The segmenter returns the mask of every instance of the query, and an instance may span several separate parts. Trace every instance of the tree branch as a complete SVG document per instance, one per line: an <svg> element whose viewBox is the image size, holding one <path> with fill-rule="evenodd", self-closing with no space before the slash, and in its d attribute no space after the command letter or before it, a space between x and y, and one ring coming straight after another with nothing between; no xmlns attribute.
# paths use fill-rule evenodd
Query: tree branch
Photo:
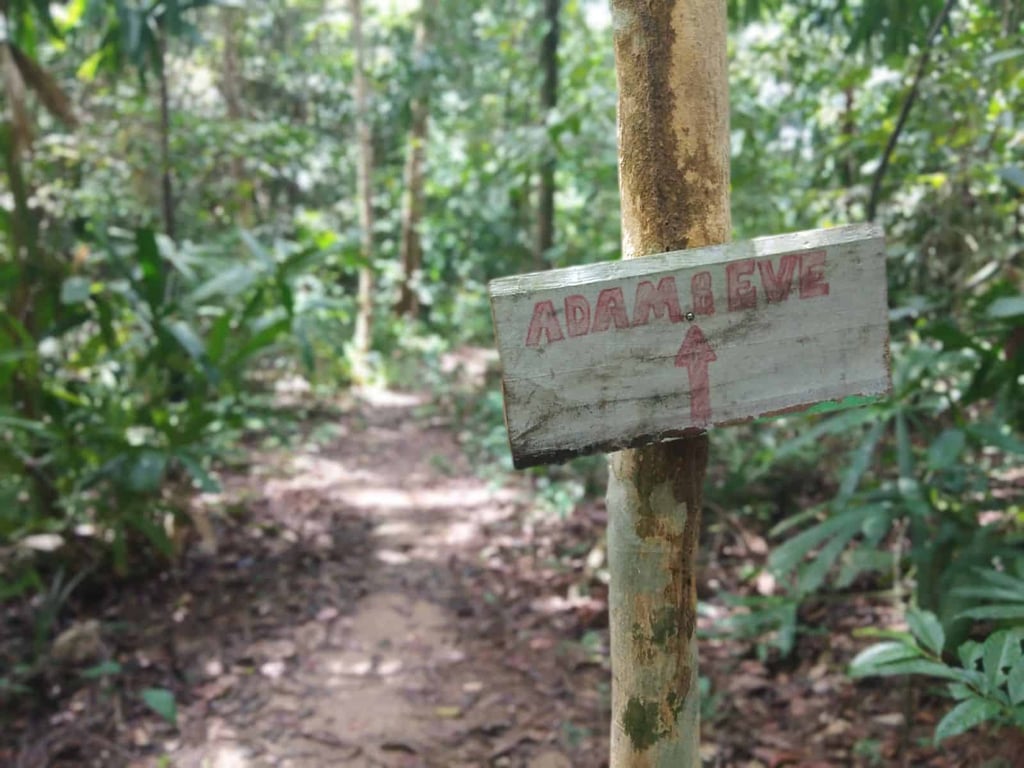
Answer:
<svg viewBox="0 0 1024 768"><path fill-rule="evenodd" d="M920 84L926 71L938 32L945 23L957 0L947 0L928 32L914 78L903 104L899 117L886 145L881 161L874 175L867 210L867 220L875 221L881 194L881 187L890 163L891 157L918 95Z"/></svg>

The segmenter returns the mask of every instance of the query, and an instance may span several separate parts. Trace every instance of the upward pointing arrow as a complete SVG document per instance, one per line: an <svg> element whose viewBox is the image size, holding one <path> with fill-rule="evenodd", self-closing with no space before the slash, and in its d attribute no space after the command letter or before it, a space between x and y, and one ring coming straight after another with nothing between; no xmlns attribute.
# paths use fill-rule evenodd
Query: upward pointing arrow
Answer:
<svg viewBox="0 0 1024 768"><path fill-rule="evenodd" d="M712 350L699 326L691 325L678 351L675 361L675 367L686 367L688 374L691 398L690 403L691 418L695 426L705 426L711 421L711 412L708 365L717 359L716 353Z"/></svg>

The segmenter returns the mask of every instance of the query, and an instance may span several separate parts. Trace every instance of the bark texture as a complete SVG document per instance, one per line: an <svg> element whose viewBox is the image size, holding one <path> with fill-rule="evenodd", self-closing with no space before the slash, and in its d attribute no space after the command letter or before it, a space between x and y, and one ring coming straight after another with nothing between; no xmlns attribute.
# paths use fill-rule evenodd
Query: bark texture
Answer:
<svg viewBox="0 0 1024 768"><path fill-rule="evenodd" d="M418 70L414 93L410 103L411 122L408 137L404 175L404 183L400 253L402 272L399 298L395 308L397 314L413 317L419 314L419 303L415 286L422 268L422 243L420 235L420 225L423 214L424 163L429 123L430 67L424 64L430 42L430 35L437 0L423 0L415 33L413 47L413 58Z"/></svg>
<svg viewBox="0 0 1024 768"><path fill-rule="evenodd" d="M170 101L166 55L166 32L161 28L157 34L156 43L158 48L159 64L158 80L159 84L161 171L161 185L162 207L165 234L172 240L176 239L175 200L173 185L173 167L170 155Z"/></svg>
<svg viewBox="0 0 1024 768"><path fill-rule="evenodd" d="M540 97L542 119L546 122L551 111L557 106L558 84L558 51L560 35L560 10L561 0L544 0L544 19L547 29L541 43L540 62L543 78ZM555 183L556 163L555 150L550 141L546 141L544 156L541 163L538 208L538 222L535 257L537 268L542 270L545 266L545 255L554 243L555 217Z"/></svg>
<svg viewBox="0 0 1024 768"><path fill-rule="evenodd" d="M233 126L237 126L244 117L242 97L242 85L243 81L242 62L239 49L239 39L244 17L240 9L232 7L224 7L219 10L223 37L222 66L219 84L221 93L224 100L228 119ZM236 151L232 151L229 163L231 178L234 186L233 193L235 199L232 208L236 221L240 226L248 228L253 225L251 185L247 182L243 157Z"/></svg>
<svg viewBox="0 0 1024 768"><path fill-rule="evenodd" d="M357 301L357 313L353 341L353 377L361 384L369 378L368 358L372 337L374 285L373 254L373 217L371 185L373 162L373 148L369 109L369 99L365 65L365 50L362 27L362 0L350 0L350 10L352 18L352 40L355 56L354 96L355 120L358 149L357 174L357 193L359 201L359 218L361 233L361 254L364 265L360 268Z"/></svg>
<svg viewBox="0 0 1024 768"><path fill-rule="evenodd" d="M708 446L706 433L692 437L611 455L608 487L611 649L613 674L611 768L650 766L688 768L699 766L699 694L697 680L695 565ZM624 258L632 258L664 251L726 242L730 238L728 100L725 0L677 0L653 4L644 0L613 0L612 7L618 89L618 125Z"/></svg>

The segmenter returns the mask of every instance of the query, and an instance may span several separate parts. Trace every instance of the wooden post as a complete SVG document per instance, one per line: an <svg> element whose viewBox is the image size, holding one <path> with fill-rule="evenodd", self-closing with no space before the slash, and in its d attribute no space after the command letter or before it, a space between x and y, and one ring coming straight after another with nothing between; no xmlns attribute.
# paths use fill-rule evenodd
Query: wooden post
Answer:
<svg viewBox="0 0 1024 768"><path fill-rule="evenodd" d="M608 491L612 692L611 768L693 768L700 764L695 571L708 443L703 429L801 409L821 401L872 398L890 392L884 236L873 224L785 234L725 245L729 237L728 174L729 154L725 3L702 0L612 0L619 93L619 143L624 257L650 257L495 279L489 287L502 372L506 423L515 467L558 462L586 453L612 450Z"/></svg>
<svg viewBox="0 0 1024 768"><path fill-rule="evenodd" d="M704 433L611 455L608 490L612 690L611 767L699 767L699 695L696 638L696 553L700 529L702 490L708 456L708 437ZM668 0L652 3L635 0L612 0L618 95L619 170L624 258L725 242L730 238L727 37L726 3L707 0Z"/></svg>

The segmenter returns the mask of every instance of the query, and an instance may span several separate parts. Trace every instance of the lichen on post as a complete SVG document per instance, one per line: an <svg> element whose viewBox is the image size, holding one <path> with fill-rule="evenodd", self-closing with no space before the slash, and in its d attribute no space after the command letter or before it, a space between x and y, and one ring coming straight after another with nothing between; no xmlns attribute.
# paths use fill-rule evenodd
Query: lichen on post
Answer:
<svg viewBox="0 0 1024 768"><path fill-rule="evenodd" d="M695 638L696 618L695 564L700 525L701 492L707 461L708 445L706 433L611 455L608 487L611 649L613 675L611 765L686 768L699 765L699 694ZM726 48L727 25L725 0L677 0L673 1L613 0L612 11L618 90L619 167L624 258L726 242L730 237L728 99Z"/></svg>

